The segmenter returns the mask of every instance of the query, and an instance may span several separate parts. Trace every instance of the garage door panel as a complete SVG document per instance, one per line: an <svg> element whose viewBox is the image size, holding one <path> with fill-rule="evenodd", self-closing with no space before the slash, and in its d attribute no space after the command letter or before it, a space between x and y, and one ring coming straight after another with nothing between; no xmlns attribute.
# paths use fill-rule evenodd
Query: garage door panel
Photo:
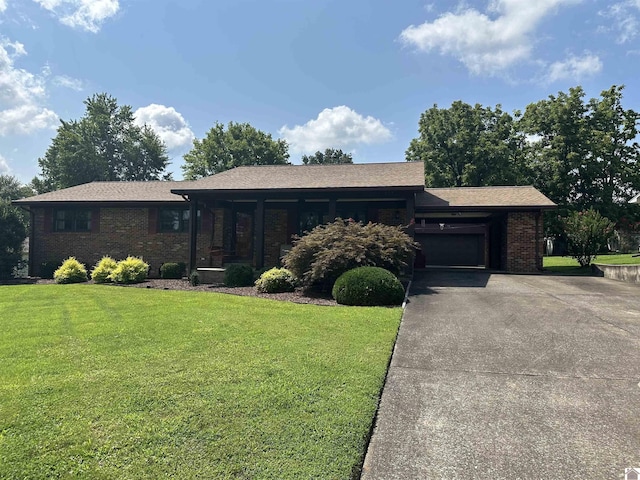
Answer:
<svg viewBox="0 0 640 480"><path fill-rule="evenodd" d="M422 251L426 259L426 265L451 266L485 266L484 251L484 235L476 234L432 234L416 236L416 240L422 244Z"/></svg>

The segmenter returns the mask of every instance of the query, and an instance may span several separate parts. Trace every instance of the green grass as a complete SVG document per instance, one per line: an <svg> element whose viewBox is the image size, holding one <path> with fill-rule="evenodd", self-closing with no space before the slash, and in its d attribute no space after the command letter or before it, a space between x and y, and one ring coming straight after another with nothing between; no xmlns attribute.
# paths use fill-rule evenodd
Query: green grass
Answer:
<svg viewBox="0 0 640 480"><path fill-rule="evenodd" d="M549 256L543 258L543 267L547 270L551 272L576 275L591 275L591 267L580 267L579 263L572 257ZM597 256L592 263L611 264L623 265L630 264L640 264L640 257L633 257L632 254L606 254Z"/></svg>
<svg viewBox="0 0 640 480"><path fill-rule="evenodd" d="M0 478L40 479L47 478L135 479L148 478L348 478L358 473L401 314L401 309L311 306L203 292L165 291L90 285L0 286Z"/></svg>

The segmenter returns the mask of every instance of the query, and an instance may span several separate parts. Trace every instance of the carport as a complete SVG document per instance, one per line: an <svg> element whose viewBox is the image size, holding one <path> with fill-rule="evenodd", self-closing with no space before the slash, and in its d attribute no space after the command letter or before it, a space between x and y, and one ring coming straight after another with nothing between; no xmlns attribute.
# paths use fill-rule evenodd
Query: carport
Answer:
<svg viewBox="0 0 640 480"><path fill-rule="evenodd" d="M415 239L422 247L422 253L416 266L454 266L477 267L513 271L534 271L541 268L543 251L542 245L543 235L542 212L546 209L553 209L556 205L532 186L510 187L429 188L416 196Z"/></svg>

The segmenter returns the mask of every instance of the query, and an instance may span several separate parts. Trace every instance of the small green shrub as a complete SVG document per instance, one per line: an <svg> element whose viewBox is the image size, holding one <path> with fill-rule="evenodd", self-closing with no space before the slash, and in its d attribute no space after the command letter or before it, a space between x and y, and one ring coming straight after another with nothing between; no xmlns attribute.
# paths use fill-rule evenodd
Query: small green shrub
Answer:
<svg viewBox="0 0 640 480"><path fill-rule="evenodd" d="M254 284L253 273L253 269L250 265L242 264L232 264L225 267L224 280L224 285L230 287L239 287L250 286Z"/></svg>
<svg viewBox="0 0 640 480"><path fill-rule="evenodd" d="M104 256L95 266L91 272L91 278L94 282L99 284L104 283L110 282L111 280L109 276L117 266L117 262L112 258L108 256Z"/></svg>
<svg viewBox="0 0 640 480"><path fill-rule="evenodd" d="M199 272L198 274L197 270L193 270L190 274L189 277L189 281L190 285L195 286L199 285L200 281L199 276Z"/></svg>
<svg viewBox="0 0 640 480"><path fill-rule="evenodd" d="M255 283L258 291L264 293L274 293L291 292L295 290L296 280L292 273L288 270L283 268L272 268L261 275L259 279Z"/></svg>
<svg viewBox="0 0 640 480"><path fill-rule="evenodd" d="M124 284L139 283L145 280L147 277L149 265L140 258L129 256L124 260L120 261L108 277L112 282L120 284Z"/></svg>
<svg viewBox="0 0 640 480"><path fill-rule="evenodd" d="M46 279L53 279L54 272L62 265L62 261L56 260L50 260L42 263L40 267L40 277Z"/></svg>
<svg viewBox="0 0 640 480"><path fill-rule="evenodd" d="M598 253L606 248L607 242L614 232L614 224L608 219L592 208L588 210L577 212L571 212L564 222L565 233L568 240L568 250L570 255L577 260L582 267L590 265L591 262Z"/></svg>
<svg viewBox="0 0 640 480"><path fill-rule="evenodd" d="M78 283L87 282L88 280L87 271L84 265L79 262L75 257L70 257L65 260L59 268L54 272L53 277L56 283L63 284Z"/></svg>
<svg viewBox="0 0 640 480"><path fill-rule="evenodd" d="M401 305L404 299L404 288L396 276L383 268L364 266L346 272L337 279L333 287L332 294L337 303L345 305L373 306L394 305Z"/></svg>
<svg viewBox="0 0 640 480"><path fill-rule="evenodd" d="M161 278L166 279L181 279L186 269L186 265L182 262L178 263L172 262L166 262L161 265L160 270L160 274Z"/></svg>

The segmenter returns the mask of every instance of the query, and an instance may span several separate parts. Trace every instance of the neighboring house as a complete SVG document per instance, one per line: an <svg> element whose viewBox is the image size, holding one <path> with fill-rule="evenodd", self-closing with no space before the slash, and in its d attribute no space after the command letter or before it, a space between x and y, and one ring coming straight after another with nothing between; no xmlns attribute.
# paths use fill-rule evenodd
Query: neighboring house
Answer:
<svg viewBox="0 0 640 480"><path fill-rule="evenodd" d="M186 262L192 267L222 266L231 262L247 262L258 268L278 264L282 255L291 245L291 238L337 217L405 226L423 246L424 260L427 265L477 266L516 272L536 271L542 265L542 211L556 205L532 187L505 187L425 189L423 163L402 162L381 164L299 165L240 167L195 181L169 182L94 182L15 201L16 205L28 208L31 213L30 251L30 275L38 275L42 262L63 259L72 255L90 266L106 254L118 259L131 255L141 256L151 265L151 276L157 275L163 262Z"/></svg>

